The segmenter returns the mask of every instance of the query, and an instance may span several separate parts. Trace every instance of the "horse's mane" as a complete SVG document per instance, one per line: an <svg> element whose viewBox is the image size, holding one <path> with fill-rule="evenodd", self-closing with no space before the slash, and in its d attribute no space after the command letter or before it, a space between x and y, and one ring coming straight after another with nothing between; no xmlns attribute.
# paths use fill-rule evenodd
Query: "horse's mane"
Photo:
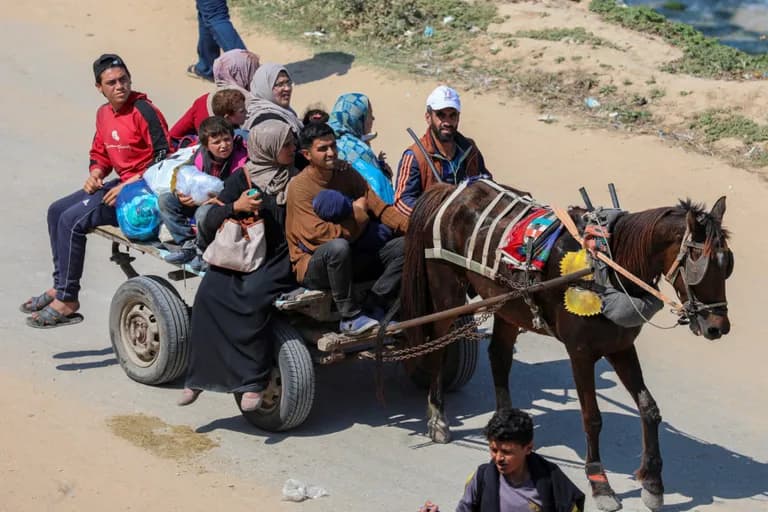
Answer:
<svg viewBox="0 0 768 512"><path fill-rule="evenodd" d="M707 212L702 204L696 203L689 199L679 201L678 205L673 207L662 207L625 215L619 218L613 230L611 248L615 261L626 268L631 269L635 274L644 279L653 279L649 265L653 256L653 235L658 222L667 216L674 216L679 217L684 226L686 215L690 212L695 216L699 224L703 226L705 230L704 252L709 253L712 248L720 246L728 239L729 233L711 214Z"/></svg>
<svg viewBox="0 0 768 512"><path fill-rule="evenodd" d="M677 210L673 207L663 207L635 213L627 214L619 218L615 225L611 236L612 238L611 248L614 260L624 267L630 270L642 279L651 279L649 264L651 260L653 248L653 235L656 226L661 219Z"/></svg>
<svg viewBox="0 0 768 512"><path fill-rule="evenodd" d="M429 189L418 199L411 213L408 230L406 234L405 259L402 277L401 296L401 310L406 318L413 318L427 314L430 310L430 301L428 285L426 277L426 266L424 252L426 245L424 231L430 223L441 205L456 187L449 184L437 184ZM406 330L406 344L410 346L418 345L424 342L426 338L426 327L422 325Z"/></svg>

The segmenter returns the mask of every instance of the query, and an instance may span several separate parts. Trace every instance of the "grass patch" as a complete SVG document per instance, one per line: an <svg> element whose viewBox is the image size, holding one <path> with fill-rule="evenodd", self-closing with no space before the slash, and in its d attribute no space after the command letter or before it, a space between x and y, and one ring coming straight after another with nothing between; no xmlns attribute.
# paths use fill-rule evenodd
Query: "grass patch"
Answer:
<svg viewBox="0 0 768 512"><path fill-rule="evenodd" d="M670 21L649 7L621 7L613 0L592 0L589 9L598 14L605 20L639 32L647 33L659 36L669 43L681 49L684 54L682 58L665 64L661 70L669 72L688 74L699 77L730 78L739 78L748 73L761 78L768 70L768 55L750 55L736 49L723 45L713 38L707 37L689 25Z"/></svg>
<svg viewBox="0 0 768 512"><path fill-rule="evenodd" d="M684 3L677 1L667 1L661 6L665 9L672 11L684 11L688 8Z"/></svg>
<svg viewBox="0 0 768 512"><path fill-rule="evenodd" d="M740 139L746 144L768 141L768 125L760 125L742 115L720 109L713 109L704 112L695 118L690 127L703 134L706 141L710 143L726 138L733 138Z"/></svg>
<svg viewBox="0 0 768 512"><path fill-rule="evenodd" d="M589 44L594 47L601 46L616 49L620 49L619 47L607 40L597 36L582 27L577 27L573 28L555 28L536 30L523 30L515 32L515 36L538 40L555 41L559 41L568 40L577 44Z"/></svg>
<svg viewBox="0 0 768 512"><path fill-rule="evenodd" d="M236 5L241 6L244 17L294 41L308 31L323 35L309 35L311 44L324 48L340 49L377 64L402 69L410 68L419 61L429 60L431 66L439 66L442 62L461 56L456 54L469 51L468 42L486 31L497 15L496 6L489 0L478 0L471 3L461 0L384 0L377 2L362 0L330 0L321 2L313 0L237 0Z"/></svg>
<svg viewBox="0 0 768 512"><path fill-rule="evenodd" d="M644 124L650 122L652 118L652 114L648 110L642 109L636 109L624 107L620 107L615 109L617 119L624 124Z"/></svg>

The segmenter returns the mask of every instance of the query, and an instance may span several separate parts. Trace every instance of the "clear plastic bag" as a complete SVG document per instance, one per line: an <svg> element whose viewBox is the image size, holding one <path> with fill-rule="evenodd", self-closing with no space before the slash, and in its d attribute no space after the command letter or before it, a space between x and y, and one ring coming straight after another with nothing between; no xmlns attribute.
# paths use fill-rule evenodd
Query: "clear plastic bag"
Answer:
<svg viewBox="0 0 768 512"><path fill-rule="evenodd" d="M209 199L218 195L223 189L224 185L222 180L218 178L199 171L194 165L183 165L176 170L175 183L174 191L191 197L195 204L200 205Z"/></svg>
<svg viewBox="0 0 768 512"><path fill-rule="evenodd" d="M149 187L155 194L160 195L171 192L172 188L171 186L176 169L183 165L188 164L199 147L199 145L194 145L179 150L166 159L154 164L147 169L143 175L143 178Z"/></svg>
<svg viewBox="0 0 768 512"><path fill-rule="evenodd" d="M284 501L300 502L309 499L314 499L330 495L323 487L312 485L308 486L299 480L292 479L288 479L283 486L282 495Z"/></svg>

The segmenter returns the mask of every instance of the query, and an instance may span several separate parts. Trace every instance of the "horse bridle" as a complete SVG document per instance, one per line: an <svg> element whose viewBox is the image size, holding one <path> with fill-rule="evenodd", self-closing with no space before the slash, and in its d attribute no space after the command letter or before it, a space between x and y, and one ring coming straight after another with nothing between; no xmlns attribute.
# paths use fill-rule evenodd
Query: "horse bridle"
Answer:
<svg viewBox="0 0 768 512"><path fill-rule="evenodd" d="M721 314L727 314L727 301L706 304L698 300L692 287L700 283L706 275L711 260L704 252L705 244L693 241L691 230L687 227L682 240L678 254L670 269L665 275L665 280L673 286L678 274L682 279L686 289L687 299L683 304L683 314L689 321L701 313L714 312ZM726 278L730 277L733 270L733 254L727 247L717 249L718 265L725 270ZM699 257L694 259L692 253L694 249L700 251Z"/></svg>

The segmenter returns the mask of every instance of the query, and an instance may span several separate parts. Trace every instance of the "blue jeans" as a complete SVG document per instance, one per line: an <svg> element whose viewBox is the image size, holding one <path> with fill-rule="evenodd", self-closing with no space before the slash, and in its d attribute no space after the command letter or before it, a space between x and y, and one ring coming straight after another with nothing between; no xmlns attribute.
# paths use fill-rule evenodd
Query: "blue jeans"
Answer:
<svg viewBox="0 0 768 512"><path fill-rule="evenodd" d="M120 180L113 180L104 184L103 188L93 194L88 194L83 190L79 190L70 195L56 201L49 206L47 220L54 267L53 278L57 299L63 301L77 301L84 264L87 232L98 226L105 225L118 226L115 208L102 203L105 193L118 184Z"/></svg>
<svg viewBox="0 0 768 512"><path fill-rule="evenodd" d="M196 241L199 251L204 252L209 244L215 237L217 231L209 232L206 229L206 224L205 220L206 216L213 206L209 204L205 204L198 207L194 214L197 230L197 237Z"/></svg>
<svg viewBox="0 0 768 512"><path fill-rule="evenodd" d="M195 67L195 71L200 75L211 78L213 74L213 62L219 55L221 51L228 51L234 49L246 49L245 45L231 22L226 0L195 0L198 14L198 23L199 35L197 51L199 60Z"/></svg>
<svg viewBox="0 0 768 512"><path fill-rule="evenodd" d="M158 205L161 217L163 222L170 233L175 243L185 249L190 249L195 247L195 234L190 223L189 219L195 215L196 207L190 207L183 205L175 194L171 192L163 194L158 197Z"/></svg>

